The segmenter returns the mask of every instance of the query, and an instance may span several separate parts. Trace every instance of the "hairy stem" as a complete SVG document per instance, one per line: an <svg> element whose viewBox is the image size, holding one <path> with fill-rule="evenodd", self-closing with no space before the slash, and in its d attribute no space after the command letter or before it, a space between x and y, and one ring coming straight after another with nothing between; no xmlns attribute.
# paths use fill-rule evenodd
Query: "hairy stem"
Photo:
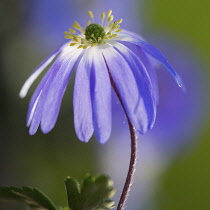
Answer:
<svg viewBox="0 0 210 210"><path fill-rule="evenodd" d="M125 203L127 199L130 188L132 183L133 177L135 170L135 166L137 158L137 135L135 133L135 129L131 123L129 119L128 120L129 128L130 132L131 142L131 149L130 162L128 171L127 176L122 193L118 204L117 210L122 210Z"/></svg>

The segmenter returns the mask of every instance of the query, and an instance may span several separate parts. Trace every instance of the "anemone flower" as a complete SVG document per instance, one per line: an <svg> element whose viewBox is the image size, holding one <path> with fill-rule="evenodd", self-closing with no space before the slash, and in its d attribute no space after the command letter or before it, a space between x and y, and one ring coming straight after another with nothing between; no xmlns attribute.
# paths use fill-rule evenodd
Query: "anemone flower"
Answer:
<svg viewBox="0 0 210 210"><path fill-rule="evenodd" d="M111 9L106 14L101 12L101 24L95 23L93 13L89 11L90 20L88 21L88 25L83 28L78 22L74 22L69 31L64 32L66 38L71 40L59 48L48 57L31 75L26 81L20 92L20 97L24 97L27 93L31 85L40 74L52 61L56 56L57 58L44 77L34 93L30 101L27 119L27 126L30 127L29 132L31 135L35 134L40 124L42 132L47 133L52 130L56 122L59 112L63 96L71 76L73 69L76 69L76 74L74 88L73 104L74 110L74 122L76 133L79 139L84 142L88 142L92 135L95 134L100 143L105 143L110 137L112 125L111 92L111 88L113 88L122 106L128 121L131 137L131 159L128 174L118 206L118 210L122 209L126 200L133 176L136 159L136 147L137 133L143 134L153 127L155 120L158 101L158 91L156 75L150 57L151 56L164 65L173 77L179 86L183 86L181 79L159 50L145 41L142 37L132 32L120 29L120 24L123 19L113 22L114 17Z"/></svg>
<svg viewBox="0 0 210 210"><path fill-rule="evenodd" d="M65 38L72 40L59 48L40 64L26 81L20 92L20 97L25 97L31 85L40 74L52 61L57 56L56 60L44 77L34 93L30 102L27 119L27 126L30 127L29 134L35 134L40 124L42 132L47 133L52 130L56 122L60 108L61 102L68 83L74 68L76 68L76 73L73 102L74 106L74 121L76 133L79 139L84 142L88 142L94 132L100 143L105 143L109 138L111 131L111 86L117 92L127 116L136 130L143 134L153 126L155 120L157 103L157 86L156 75L152 68L149 56L152 56L160 62L167 68L180 87L182 84L180 78L172 67L157 49L143 40L140 36L125 30L119 29L122 19L113 23L113 17L111 9L107 14L101 13L102 25L94 23L94 18L92 12L88 12L92 21L88 21L88 26L83 29L78 22L75 22L66 34Z"/></svg>

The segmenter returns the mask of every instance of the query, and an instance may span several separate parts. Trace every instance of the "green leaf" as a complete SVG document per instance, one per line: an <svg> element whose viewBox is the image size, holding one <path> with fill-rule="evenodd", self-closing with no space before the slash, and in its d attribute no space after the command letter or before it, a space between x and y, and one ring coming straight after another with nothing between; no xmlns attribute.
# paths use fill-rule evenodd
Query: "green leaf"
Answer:
<svg viewBox="0 0 210 210"><path fill-rule="evenodd" d="M68 198L68 203L71 210L106 210L114 208L114 201L110 200L114 195L115 194L115 190L113 187L113 182L108 176L102 175L97 176L87 175L84 179L80 187L79 184L76 180L69 177L65 180L66 187Z"/></svg>
<svg viewBox="0 0 210 210"><path fill-rule="evenodd" d="M54 204L50 201L50 199L43 194L43 193L38 190L34 188L24 187L20 188L12 186L10 187L0 187L0 199L11 199L24 202L30 207L34 209L53 210L57 210L57 209Z"/></svg>
<svg viewBox="0 0 210 210"><path fill-rule="evenodd" d="M72 210L77 209L79 209L80 201L80 194L79 183L74 179L70 177L67 177L65 181L66 188L68 200L68 204L69 206Z"/></svg>

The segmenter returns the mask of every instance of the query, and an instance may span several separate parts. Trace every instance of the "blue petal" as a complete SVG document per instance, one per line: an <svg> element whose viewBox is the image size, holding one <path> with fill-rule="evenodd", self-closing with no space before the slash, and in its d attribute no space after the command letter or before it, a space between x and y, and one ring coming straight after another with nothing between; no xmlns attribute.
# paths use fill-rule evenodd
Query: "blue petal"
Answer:
<svg viewBox="0 0 210 210"><path fill-rule="evenodd" d="M169 63L163 55L158 49L146 42L142 41L139 44L139 46L143 48L144 50L155 58L163 64L169 71L176 81L179 86L181 87L183 83L181 78L180 77Z"/></svg>
<svg viewBox="0 0 210 210"><path fill-rule="evenodd" d="M67 44L65 44L63 45L57 49L44 60L32 73L28 79L26 81L22 87L20 92L19 95L22 98L26 96L28 91L30 87L37 78L42 72L52 61L63 49Z"/></svg>
<svg viewBox="0 0 210 210"><path fill-rule="evenodd" d="M45 100L43 109L43 113L41 121L41 128L43 132L43 133L47 133L52 130L57 120L62 100L64 94L70 78L74 65L82 51L82 50L75 49L65 57L59 70L54 76L48 88Z"/></svg>
<svg viewBox="0 0 210 210"><path fill-rule="evenodd" d="M88 142L91 137L93 133L93 129L92 110L90 90L90 78L91 64L92 66L91 59L91 58L87 57L92 55L88 52L90 52L92 48L88 48L90 49L87 49L79 64L77 68L75 80L74 91L73 99L74 113L74 121L75 129L77 136L80 140L84 142Z"/></svg>
<svg viewBox="0 0 210 210"><path fill-rule="evenodd" d="M93 54L93 64L91 72L91 94L93 110L93 115L94 131L97 139L100 143L104 143L109 139L111 132L112 123L111 112L111 85L108 70L106 65L102 53L101 55L100 47L96 46L94 51Z"/></svg>
<svg viewBox="0 0 210 210"><path fill-rule="evenodd" d="M175 80L179 86L185 88L182 86L184 86L181 78L176 72L172 66L169 63L163 55L158 49L146 42L142 40L138 39L135 37L131 35L132 36L122 34L114 39L116 40L123 41L132 43L141 47L143 50L156 59L166 67Z"/></svg>
<svg viewBox="0 0 210 210"><path fill-rule="evenodd" d="M128 64L125 60L117 51L112 48L114 47L105 46L102 52L104 56L107 65L110 72L111 77L113 80L122 101L122 104L129 119L133 125L137 130L143 134L144 133L148 130L148 120L147 111L143 100L141 96L140 95L139 89L134 75L133 72Z"/></svg>
<svg viewBox="0 0 210 210"><path fill-rule="evenodd" d="M146 108L148 117L148 122L149 122L148 127L150 130L153 126L155 121L156 115L156 102L154 90L151 81L150 77L145 67L138 57L129 49L123 45L119 43L115 42L113 44L125 59L129 65L134 75L142 98L143 98L144 104Z"/></svg>
<svg viewBox="0 0 210 210"><path fill-rule="evenodd" d="M43 88L50 76L51 75L54 68L53 69L54 64L46 74L38 86L33 94L33 96L31 98L29 105L28 112L27 116L26 121L27 126L30 126L32 120L36 109L36 107L40 98Z"/></svg>
<svg viewBox="0 0 210 210"><path fill-rule="evenodd" d="M30 126L29 132L31 135L35 134L42 119L44 106L45 104L52 81L57 79L56 75L58 72L61 66L66 63L65 60L65 57L67 61L74 53L74 48L66 48L60 55L44 77L38 86L32 97L30 101L27 118L27 126Z"/></svg>
<svg viewBox="0 0 210 210"><path fill-rule="evenodd" d="M35 134L41 121L42 116L43 112L43 108L45 101L46 96L47 98L47 91L49 87L51 82L53 79L55 74L56 74L60 67L61 63L59 59L58 59L52 67L50 68L49 73L45 76L37 89L34 94L31 100L29 108L28 116L28 120L27 125L30 126L29 132L31 136L32 135Z"/></svg>
<svg viewBox="0 0 210 210"><path fill-rule="evenodd" d="M151 60L148 56L140 47L136 46L138 49L140 53L141 54L136 54L139 58L144 64L144 65L147 70L147 72L148 72L151 79L155 100L156 105L158 104L159 100L158 82L157 75L155 69L155 67Z"/></svg>
<svg viewBox="0 0 210 210"><path fill-rule="evenodd" d="M154 60L143 51L142 48L137 45L127 42L122 42L122 44L129 48L131 51L135 53L135 54L141 61L144 65L146 69L149 74L152 84L154 94L155 98L155 103L158 104L159 99L158 82L156 73L155 69L156 65L156 61L154 64ZM121 43L120 40L119 43Z"/></svg>

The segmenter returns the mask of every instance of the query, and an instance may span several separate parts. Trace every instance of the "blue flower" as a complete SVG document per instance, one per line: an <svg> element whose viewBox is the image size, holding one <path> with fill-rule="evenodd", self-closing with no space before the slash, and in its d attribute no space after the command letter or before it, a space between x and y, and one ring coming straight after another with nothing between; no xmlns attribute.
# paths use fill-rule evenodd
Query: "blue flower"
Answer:
<svg viewBox="0 0 210 210"><path fill-rule="evenodd" d="M109 139L112 126L112 109L111 102L112 94L111 89L114 89L120 100L126 115L136 130L142 134L153 127L155 120L158 101L158 92L157 81L151 56L163 64L173 77L179 86L182 86L182 82L179 76L161 53L154 47L146 42L137 34L124 30L120 29L121 19L113 23L113 17L111 9L107 14L101 13L102 25L94 23L93 13L89 11L90 20L84 30L77 21L65 34L65 38L71 40L59 48L40 64L26 81L20 92L20 97L25 97L31 85L44 69L56 58L56 59L38 86L31 99L29 106L27 118L27 126L30 127L29 132L31 135L35 134L40 124L42 132L47 133L52 130L56 122L59 112L63 96L70 79L73 69L76 69L73 100L74 112L74 122L76 133L79 139L84 142L88 142L94 132L100 143L104 143Z"/></svg>

